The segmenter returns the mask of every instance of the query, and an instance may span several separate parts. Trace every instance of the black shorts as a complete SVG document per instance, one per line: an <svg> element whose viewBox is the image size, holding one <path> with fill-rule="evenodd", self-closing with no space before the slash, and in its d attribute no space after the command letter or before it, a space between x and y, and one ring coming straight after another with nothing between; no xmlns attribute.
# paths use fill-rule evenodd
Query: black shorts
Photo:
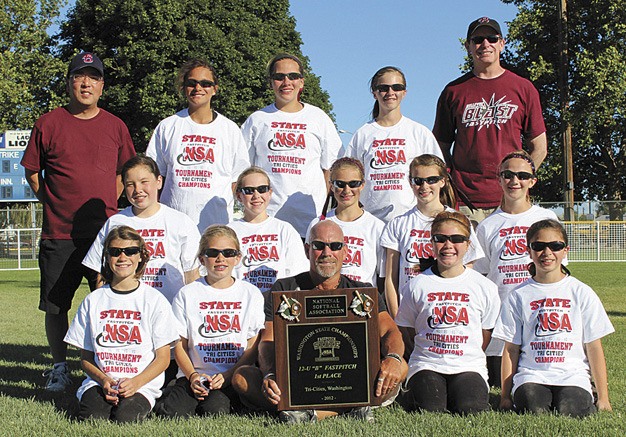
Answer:
<svg viewBox="0 0 626 437"><path fill-rule="evenodd" d="M39 309L49 314L59 314L68 312L71 307L73 298L84 276L88 281L90 289L95 289L98 273L82 265L82 261L94 240L89 239L61 240L41 239L39 253L39 265L41 277L40 284L40 298Z"/></svg>

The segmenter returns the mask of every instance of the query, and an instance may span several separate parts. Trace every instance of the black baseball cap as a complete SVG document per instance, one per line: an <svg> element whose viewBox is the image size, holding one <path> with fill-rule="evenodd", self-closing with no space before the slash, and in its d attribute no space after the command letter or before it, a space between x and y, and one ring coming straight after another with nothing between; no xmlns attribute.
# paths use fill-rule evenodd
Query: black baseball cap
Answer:
<svg viewBox="0 0 626 437"><path fill-rule="evenodd" d="M480 27L487 26L485 27L490 27L495 30L498 35L502 36L502 32L499 23L495 20L488 17L482 17L475 20L469 25L467 33L467 39L469 39L474 32Z"/></svg>
<svg viewBox="0 0 626 437"><path fill-rule="evenodd" d="M77 71L84 68L89 67L96 69L104 78L104 70L102 61L93 53L89 52L83 52L76 55L72 60L69 66L68 72L68 76Z"/></svg>

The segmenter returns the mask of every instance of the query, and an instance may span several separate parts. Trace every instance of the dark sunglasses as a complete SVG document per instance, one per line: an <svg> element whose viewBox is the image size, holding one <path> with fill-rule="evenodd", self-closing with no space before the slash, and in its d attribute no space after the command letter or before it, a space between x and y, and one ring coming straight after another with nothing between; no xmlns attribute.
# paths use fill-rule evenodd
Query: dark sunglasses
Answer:
<svg viewBox="0 0 626 437"><path fill-rule="evenodd" d="M108 247L107 252L110 256L114 257L118 257L123 253L128 257L139 254L140 252L140 248L136 246L132 246L123 248L113 247Z"/></svg>
<svg viewBox="0 0 626 437"><path fill-rule="evenodd" d="M344 181L338 180L334 180L330 182L335 188L339 189L343 189L347 186L352 189L357 188L363 185L364 181L360 180Z"/></svg>
<svg viewBox="0 0 626 437"><path fill-rule="evenodd" d="M490 35L486 36L476 36L470 37L470 39L473 43L478 45L482 44L485 39L490 43L494 43L498 42L501 38L501 36L495 35Z"/></svg>
<svg viewBox="0 0 626 437"><path fill-rule="evenodd" d="M397 83L399 84L391 84L393 85L385 84L380 84L375 86L376 90L382 93L384 93L388 92L390 88L394 91L399 92L399 91L403 91L406 89L406 85Z"/></svg>
<svg viewBox="0 0 626 437"><path fill-rule="evenodd" d="M269 191L270 189L270 185L259 185L261 186L253 187L252 186L246 187L242 187L238 190L246 195L253 195L255 191L259 193L259 194L263 194Z"/></svg>
<svg viewBox="0 0 626 437"><path fill-rule="evenodd" d="M343 242L332 242L328 243L316 240L311 242L311 246L312 246L314 250L321 251L323 251L326 246L328 246L329 247L331 251L337 251L342 249L344 244Z"/></svg>
<svg viewBox="0 0 626 437"><path fill-rule="evenodd" d="M561 241L556 241L546 242L536 241L529 244L531 249L537 252L543 251L547 246L553 252L557 252L562 250L566 247L566 243Z"/></svg>
<svg viewBox="0 0 626 437"><path fill-rule="evenodd" d="M417 186L420 186L425 182L430 185L432 185L440 181L445 178L442 176L432 176L424 178L416 177L410 177L410 179L411 183Z"/></svg>
<svg viewBox="0 0 626 437"><path fill-rule="evenodd" d="M209 88L215 86L215 82L208 80L200 80L200 81L193 79L187 79L183 82L185 87L194 88L199 84L202 88Z"/></svg>
<svg viewBox="0 0 626 437"><path fill-rule="evenodd" d="M449 235L439 234L433 234L432 237L433 241L437 243L444 243L448 241L450 241L455 244L457 244L465 242L469 240L469 239L470 238L460 234Z"/></svg>
<svg viewBox="0 0 626 437"><path fill-rule="evenodd" d="M286 78L287 78L292 81L298 80L303 78L303 75L297 72L292 72L288 73L274 73L270 76L272 80L277 81L281 81L281 82Z"/></svg>
<svg viewBox="0 0 626 437"><path fill-rule="evenodd" d="M508 170L504 170L499 173L500 176L505 179L513 179L513 177L517 177L520 180L528 180L532 179L536 176L535 175L531 173L522 171L520 172L515 172Z"/></svg>
<svg viewBox="0 0 626 437"><path fill-rule="evenodd" d="M231 258L235 257L239 255L239 251L236 249L226 249L220 250L212 248L210 248L205 250L203 254L205 257L212 258L216 258L221 254L226 258Z"/></svg>

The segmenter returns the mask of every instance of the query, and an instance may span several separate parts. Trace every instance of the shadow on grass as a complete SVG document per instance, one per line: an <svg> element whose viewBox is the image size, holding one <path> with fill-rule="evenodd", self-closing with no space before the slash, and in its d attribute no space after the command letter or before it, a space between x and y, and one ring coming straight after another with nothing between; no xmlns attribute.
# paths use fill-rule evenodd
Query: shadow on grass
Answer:
<svg viewBox="0 0 626 437"><path fill-rule="evenodd" d="M2 281L3 286L11 287L10 286L11 284L15 284L21 288L31 288L39 290L40 286L40 284L39 280L32 281L4 279Z"/></svg>
<svg viewBox="0 0 626 437"><path fill-rule="evenodd" d="M607 315L611 317L626 317L626 312L612 311L607 311Z"/></svg>
<svg viewBox="0 0 626 437"><path fill-rule="evenodd" d="M84 377L80 369L79 352L73 349L68 350L68 363L71 370L78 370L81 376L77 376L77 372L73 372L71 379L73 383L63 392L56 393L45 391L44 386L47 380L42 375L43 369L51 368L51 357L47 346L24 345L0 343L0 356L4 362L0 367L0 393L6 396L21 399L31 399L44 403L52 403L56 409L69 418L75 418L78 408L78 402L75 394ZM28 362L28 366L23 365Z"/></svg>

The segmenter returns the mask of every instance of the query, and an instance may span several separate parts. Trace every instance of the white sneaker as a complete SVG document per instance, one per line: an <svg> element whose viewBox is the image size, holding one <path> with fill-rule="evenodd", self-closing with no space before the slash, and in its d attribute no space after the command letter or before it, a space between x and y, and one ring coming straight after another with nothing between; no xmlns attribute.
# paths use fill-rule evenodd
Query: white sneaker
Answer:
<svg viewBox="0 0 626 437"><path fill-rule="evenodd" d="M66 365L62 364L54 367L43 372L43 376L48 378L45 387L46 391L56 392L60 392L65 390L67 386L71 385L71 380L69 376L69 372Z"/></svg>

